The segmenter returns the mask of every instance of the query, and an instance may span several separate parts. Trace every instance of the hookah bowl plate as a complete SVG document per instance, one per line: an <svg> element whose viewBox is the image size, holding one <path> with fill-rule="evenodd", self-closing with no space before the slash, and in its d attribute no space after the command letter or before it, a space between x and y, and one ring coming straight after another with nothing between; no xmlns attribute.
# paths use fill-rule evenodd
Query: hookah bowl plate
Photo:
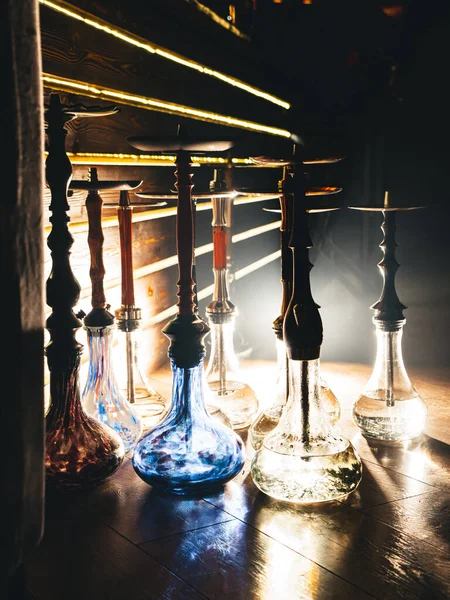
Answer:
<svg viewBox="0 0 450 600"><path fill-rule="evenodd" d="M333 435L332 444L328 439L323 443L316 443L309 451L297 449L279 451L279 443L276 451L271 445L273 434L269 434L261 447L252 458L251 472L254 483L265 494L278 500L286 502L308 504L334 501L342 499L357 489L362 477L362 463L351 442L337 435Z"/></svg>

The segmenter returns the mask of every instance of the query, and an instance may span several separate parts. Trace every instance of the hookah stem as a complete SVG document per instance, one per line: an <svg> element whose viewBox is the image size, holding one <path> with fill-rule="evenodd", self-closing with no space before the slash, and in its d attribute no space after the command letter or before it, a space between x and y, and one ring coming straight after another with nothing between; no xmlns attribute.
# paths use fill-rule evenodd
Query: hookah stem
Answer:
<svg viewBox="0 0 450 600"><path fill-rule="evenodd" d="M311 385L309 369L310 362L319 358L323 336L322 323L318 307L312 296L310 281L310 272L312 265L309 260L309 251L312 246L312 242L309 234L308 219L305 202L306 192L306 180L303 162L301 158L295 168L289 172L294 176L293 193L293 214L291 234L289 245L292 251L293 259L292 295L283 320L283 335L289 357L300 371L300 375L301 429L301 439L306 448L310 445L310 409ZM294 155L298 156L297 145L294 149Z"/></svg>
<svg viewBox="0 0 450 600"><path fill-rule="evenodd" d="M292 233L293 211L293 197L292 193L288 188L292 180L290 177L287 166L284 166L282 178L279 182L279 191L284 192L280 199L281 218L280 233L281 261L282 303L280 313L279 322L282 323L292 294L293 264L293 255L289 246L289 241ZM289 361L286 355L286 374L285 397L285 405L289 396Z"/></svg>
<svg viewBox="0 0 450 600"><path fill-rule="evenodd" d="M220 324L218 331L218 341L219 363L219 395L225 395L227 388L226 373L226 369L224 357L225 357L224 346L224 338L222 326Z"/></svg>
<svg viewBox="0 0 450 600"><path fill-rule="evenodd" d="M232 277L231 268L232 270L232 209L234 201L232 198L225 200L225 218L226 226L225 230L226 236L226 257L227 279L227 283L230 284ZM230 190L233 189L233 171L232 154L229 150L227 160L227 164L224 170L224 178L226 185L226 189Z"/></svg>
<svg viewBox="0 0 450 600"><path fill-rule="evenodd" d="M386 377L387 381L387 398L386 403L387 407L392 407L396 404L393 398L394 385L393 358L392 332L387 332L387 361L386 365L387 369ZM383 214L386 224L386 228L391 228L394 232L396 227L395 222L395 212L389 213L386 210ZM388 193L385 193L385 198L384 200L385 206L389 206L389 198ZM394 251L395 253L395 246Z"/></svg>
<svg viewBox="0 0 450 600"><path fill-rule="evenodd" d="M193 299L194 307L194 311L198 313L198 295L197 297L198 290L196 270L196 264L195 247L197 218L196 213L196 206L197 202L196 199L192 199L193 211L193 246L192 269L192 278L194 282L193 293L194 291Z"/></svg>
<svg viewBox="0 0 450 600"><path fill-rule="evenodd" d="M223 301L223 297L227 297L227 231L229 227L224 219L227 202L226 198L212 197L213 215L213 269L215 281L214 301ZM225 395L227 390L225 355L223 324L219 323L217 329L217 334L219 373L219 386L218 395ZM218 292L218 281L222 282L220 289L220 298Z"/></svg>
<svg viewBox="0 0 450 600"><path fill-rule="evenodd" d="M177 295L179 299L177 306L179 315L195 315L195 306L193 300L195 294L194 289L195 283L193 279L194 227L194 209L191 197L191 193L193 186L189 169L191 165L191 160L188 152L179 149L177 156L176 163L177 168L176 173L177 180L175 185L178 192L178 197L176 223L176 236L179 277L177 283L178 290Z"/></svg>
<svg viewBox="0 0 450 600"><path fill-rule="evenodd" d="M387 324L384 330L387 333L386 338L385 357L386 365L386 406L391 407L395 405L394 394L393 338L393 332L390 323L404 320L403 311L406 307L399 300L395 287L395 276L399 266L395 256L395 252L397 245L395 238L396 224L395 211L386 211L382 211L383 217L383 222L381 226L384 236L380 246L383 252L383 258L378 264L383 276L383 288L380 299L376 304L371 307L377 311L375 319ZM389 209L389 194L385 191L384 207Z"/></svg>
<svg viewBox="0 0 450 600"><path fill-rule="evenodd" d="M90 251L90 277L92 286L91 301L92 307L96 309L106 308L106 301L103 282L105 274L105 269L103 259L103 249L104 237L102 227L102 207L103 201L97 189L91 189L88 193L85 203L88 216L88 243ZM98 180L97 173L97 168L91 168L89 172L90 181L95 184Z"/></svg>
<svg viewBox="0 0 450 600"><path fill-rule="evenodd" d="M134 373L135 361L133 341L131 332L125 332L126 338L126 353L127 375L127 394L128 400L131 404L135 403L135 384Z"/></svg>
<svg viewBox="0 0 450 600"><path fill-rule="evenodd" d="M76 341L75 331L82 326L82 322L72 311L78 301L81 288L72 271L70 264L70 250L74 241L68 227L70 219L67 213L70 209L67 199L67 190L72 178L72 166L65 149L65 139L67 132L65 124L72 119L71 115L64 112L59 95L51 93L47 112L46 110L47 131L49 147L45 167L45 176L51 191L50 218L52 228L46 242L51 252L52 260L52 271L46 282L46 303L53 309L45 324L50 336L50 341L45 348L45 352L50 372L50 408L66 408L68 400L68 394L73 393L74 402L70 409L72 413L80 408L78 397L78 372L83 346Z"/></svg>
<svg viewBox="0 0 450 600"><path fill-rule="evenodd" d="M121 190L119 204L117 208L119 225L121 260L122 305L128 307L134 307L135 302L133 272L132 247L132 208L130 204L129 195L126 190ZM131 404L135 403L135 380L134 376L135 362L135 349L133 343L132 333L126 330L126 360L127 382L127 394L128 400Z"/></svg>
<svg viewBox="0 0 450 600"><path fill-rule="evenodd" d="M122 305L131 307L135 305L133 272L132 247L132 208L130 204L129 195L126 190L121 190L119 205L117 209L118 215L120 240L121 258L122 288Z"/></svg>
<svg viewBox="0 0 450 600"><path fill-rule="evenodd" d="M392 332L387 332L387 356L386 367L387 393L386 406L391 407L395 405L395 402L393 398L394 384L393 354Z"/></svg>
<svg viewBox="0 0 450 600"><path fill-rule="evenodd" d="M301 394L302 408L301 412L302 416L302 425L301 429L302 433L302 441L305 447L308 448L310 443L310 404L309 399L310 395L309 390L309 384L308 361L300 361L299 365L301 376Z"/></svg>

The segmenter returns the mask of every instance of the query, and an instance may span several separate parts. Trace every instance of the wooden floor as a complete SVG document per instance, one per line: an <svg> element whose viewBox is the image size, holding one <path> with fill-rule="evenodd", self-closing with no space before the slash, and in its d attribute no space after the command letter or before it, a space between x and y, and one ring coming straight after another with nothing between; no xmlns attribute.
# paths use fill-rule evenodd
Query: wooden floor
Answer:
<svg viewBox="0 0 450 600"><path fill-rule="evenodd" d="M363 479L358 489L344 501L311 507L301 507L276 502L260 493L253 484L248 470L252 453L249 447L245 468L239 476L214 495L196 500L162 495L154 491L135 474L128 456L118 472L100 487L88 493L59 495L47 498L46 523L43 541L26 565L26 584L31 598L51 600L230 599L236 600L363 599L392 599L431 600L450 597L450 370L408 370L416 388L430 406L427 432L414 442L396 447L367 443L350 419L351 405L365 383L372 368L365 365L323 363L322 374L341 402L342 415L339 425L357 448L364 463ZM245 363L245 367L250 383L262 394L266 378L274 372L273 363ZM153 382L164 394L169 392L167 372L161 371Z"/></svg>

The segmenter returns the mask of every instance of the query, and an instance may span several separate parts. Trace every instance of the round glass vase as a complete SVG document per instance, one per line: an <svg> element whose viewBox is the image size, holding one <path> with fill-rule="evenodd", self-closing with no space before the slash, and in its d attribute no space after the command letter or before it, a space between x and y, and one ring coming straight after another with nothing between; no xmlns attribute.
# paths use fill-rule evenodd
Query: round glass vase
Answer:
<svg viewBox="0 0 450 600"><path fill-rule="evenodd" d="M115 472L123 462L125 450L121 437L109 427L86 413L82 406L80 398L79 379L80 356L82 349L81 344L75 344L73 356L68 365L64 357L56 355L51 344L46 349L51 373L50 384L50 406L46 416L45 454L44 458L46 474L46 482L49 488L60 489L73 489L90 488L101 483Z"/></svg>
<svg viewBox="0 0 450 600"><path fill-rule="evenodd" d="M170 410L162 422L146 433L137 444L133 452L132 463L137 474L146 482L169 493L183 495L202 494L221 486L241 472L245 459L245 455L243 441L234 431L209 414L205 407L203 361L191 368L179 368L172 359L171 364L173 377L172 384L172 402Z"/></svg>
<svg viewBox="0 0 450 600"><path fill-rule="evenodd" d="M100 327L84 326L87 333L89 355L89 366L87 378L82 395L82 404L87 413L113 429L122 439L126 452L132 449L142 434L143 428L142 421L134 407L126 400L117 383L113 366L112 351L114 340L115 325Z"/></svg>
<svg viewBox="0 0 450 600"><path fill-rule="evenodd" d="M362 463L351 442L342 436L332 425L328 414L324 411L320 398L319 359L311 360L289 360L289 394L287 404L275 429L265 437L261 447L256 452L252 461L251 472L254 483L264 493L279 500L295 503L315 503L326 502L343 498L355 490L362 479Z"/></svg>
<svg viewBox="0 0 450 600"><path fill-rule="evenodd" d="M227 416L234 430L242 430L249 427L257 415L259 408L259 403L255 391L246 383L242 379L237 358L234 349L233 337L234 333L234 318L228 315L224 322L214 322L218 318L222 318L213 314L209 315L209 326L211 330L211 350L206 372L206 380L211 393L211 403Z"/></svg>
<svg viewBox="0 0 450 600"><path fill-rule="evenodd" d="M273 401L265 408L264 408L250 426L249 431L249 441L254 449L258 450L261 446L265 437L277 426L283 411L286 405L288 385L288 359L285 345L283 340L277 337L276 342L276 349L277 361L275 385L271 392ZM328 413L332 426L340 419L340 405L336 397L332 391L320 375L320 400L324 411Z"/></svg>
<svg viewBox="0 0 450 600"><path fill-rule="evenodd" d="M375 364L370 378L358 399L353 406L353 419L365 437L390 442L396 442L405 441L419 436L425 428L427 416L427 406L413 386L406 371L403 359L401 342L405 320L401 321L381 321L373 319L376 328L377 350Z"/></svg>

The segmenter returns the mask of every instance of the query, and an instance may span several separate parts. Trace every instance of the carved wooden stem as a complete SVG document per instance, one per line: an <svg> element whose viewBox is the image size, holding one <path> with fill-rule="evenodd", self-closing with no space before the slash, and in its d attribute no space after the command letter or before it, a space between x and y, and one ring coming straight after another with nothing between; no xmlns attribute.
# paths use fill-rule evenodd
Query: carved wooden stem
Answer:
<svg viewBox="0 0 450 600"><path fill-rule="evenodd" d="M121 256L122 295L122 305L131 307L135 305L133 270L132 245L132 208L130 204L129 195L127 191L121 190L120 195L118 214Z"/></svg>
<svg viewBox="0 0 450 600"><path fill-rule="evenodd" d="M383 239L380 245L383 253L383 258L378 264L383 276L383 287L381 295L379 299L371 308L375 310L374 321L397 321L404 320L403 310L408 308L400 302L395 287L395 279L396 273L400 265L396 260L395 253L398 246L395 239L396 226L395 211L383 211L384 220L381 227L384 235Z"/></svg>
<svg viewBox="0 0 450 600"><path fill-rule="evenodd" d="M106 300L103 283L105 274L105 269L103 259L103 248L104 238L101 221L102 217L102 198L97 190L90 190L86 199L86 207L88 215L88 222L89 226L88 235L88 243L90 251L91 262L90 271L90 276L92 287L91 304L94 309L106 308ZM98 181L97 176L97 170L93 167L90 171L90 177L92 182Z"/></svg>
<svg viewBox="0 0 450 600"><path fill-rule="evenodd" d="M177 282L178 290L177 295L179 299L177 306L179 315L194 315L194 281L192 275L192 267L194 243L194 218L191 192L193 187L192 180L192 176L189 171L191 164L189 153L179 150L176 161L177 169L175 173L177 180L175 185L178 192L178 199L176 223L176 229L177 249L179 272L179 278Z"/></svg>
<svg viewBox="0 0 450 600"><path fill-rule="evenodd" d="M292 172L294 177L294 183L293 220L291 236L289 243L293 257L293 287L291 299L287 308L283 324L283 335L289 358L296 360L313 360L319 358L323 335L322 322L318 308L312 296L310 284L310 272L312 265L309 260L309 250L312 246L308 228L308 215L305 204L306 181L303 163L300 161Z"/></svg>
<svg viewBox="0 0 450 600"><path fill-rule="evenodd" d="M292 295L293 261L292 252L289 245L292 227L293 211L293 178L287 167L283 168L283 178L279 183L279 191L284 192L280 199L281 216L280 237L281 261L281 272L282 298L280 314L273 323L273 328L276 335L281 340L283 336L282 330L284 317L290 300Z"/></svg>
<svg viewBox="0 0 450 600"><path fill-rule="evenodd" d="M51 191L51 202L50 206L52 229L47 239L47 244L51 251L52 261L52 269L46 284L46 302L53 309L46 322L46 327L50 333L50 341L46 348L46 353L51 377L51 390L55 391L56 387L52 382L52 377L59 379L62 371L71 372L78 369L80 357L83 347L75 338L75 331L82 326L82 322L75 315L72 309L78 302L81 288L71 269L69 258L73 240L68 228L69 217L66 213L69 209L67 198L68 186L72 177L72 167L65 150L66 123L74 117L64 113L58 95L52 93L46 115L48 142L48 155L46 161L46 179ZM58 398L52 395L52 402L66 402L65 390L59 388Z"/></svg>

